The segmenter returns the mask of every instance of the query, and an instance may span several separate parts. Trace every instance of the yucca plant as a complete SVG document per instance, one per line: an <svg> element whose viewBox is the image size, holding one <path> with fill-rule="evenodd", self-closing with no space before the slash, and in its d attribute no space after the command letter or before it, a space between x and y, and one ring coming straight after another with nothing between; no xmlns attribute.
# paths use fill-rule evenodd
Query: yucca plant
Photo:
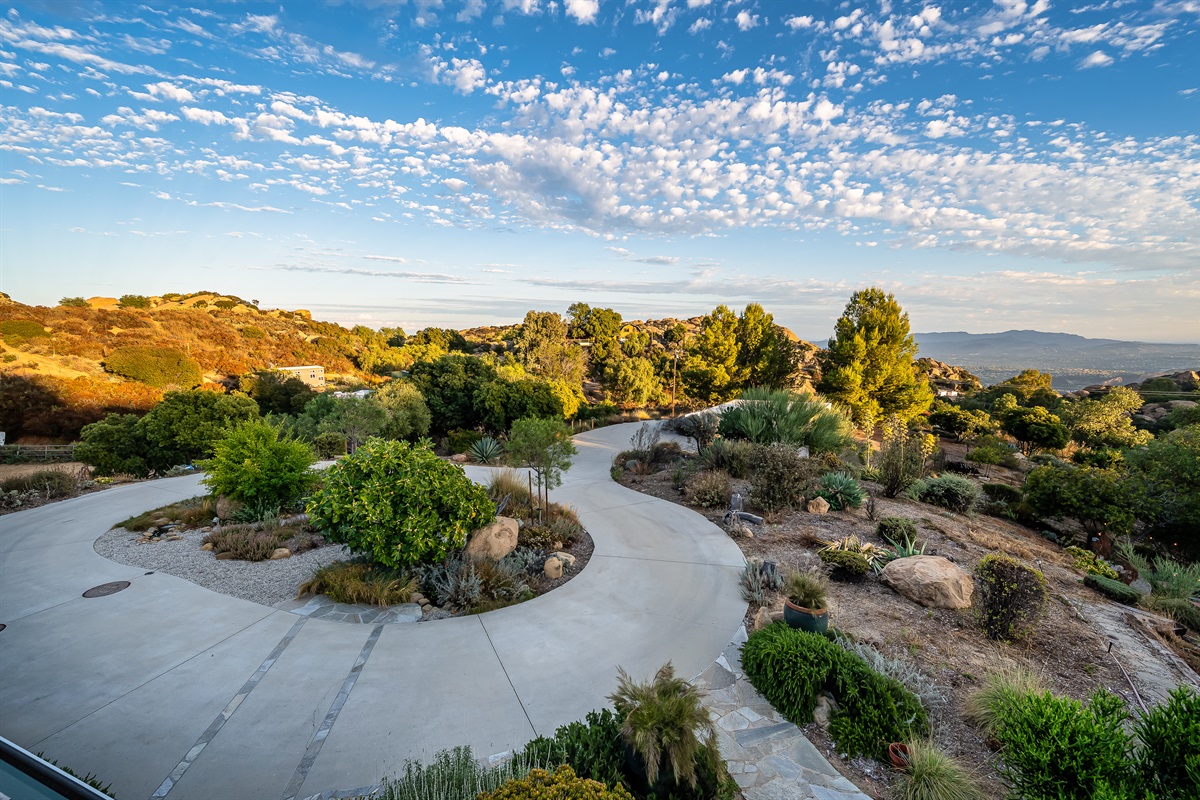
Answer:
<svg viewBox="0 0 1200 800"><path fill-rule="evenodd" d="M622 668L618 668L618 689L610 696L619 717L623 719L622 734L627 744L645 765L645 776L650 786L658 784L665 767L674 783L695 787L697 783L697 760L704 753L713 758L717 752L716 728L701 700L699 690L682 678L676 676L673 665L669 662L660 668L650 683L637 683Z"/></svg>
<svg viewBox="0 0 1200 800"><path fill-rule="evenodd" d="M820 553L839 551L844 551L861 555L872 569L882 568L893 557L893 553L886 548L861 540L858 536L851 534L844 537L830 541L818 540L821 544Z"/></svg>
<svg viewBox="0 0 1200 800"><path fill-rule="evenodd" d="M499 441L491 437L483 437L471 445L469 451L473 460L482 464L491 464L497 462L502 455L503 449Z"/></svg>
<svg viewBox="0 0 1200 800"><path fill-rule="evenodd" d="M848 473L842 472L830 472L822 475L818 482L817 494L827 500L834 510L860 507L866 498L866 492L858 481Z"/></svg>

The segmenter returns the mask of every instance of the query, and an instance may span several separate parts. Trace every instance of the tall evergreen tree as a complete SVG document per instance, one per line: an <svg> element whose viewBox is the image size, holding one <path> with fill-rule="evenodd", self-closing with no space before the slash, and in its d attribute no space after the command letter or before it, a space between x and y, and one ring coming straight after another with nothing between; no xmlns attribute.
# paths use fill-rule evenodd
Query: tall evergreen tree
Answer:
<svg viewBox="0 0 1200 800"><path fill-rule="evenodd" d="M737 337L739 346L738 367L747 387L787 388L798 365L799 357L795 344L787 338L782 328L774 323L773 315L766 313L760 304L753 303L746 306L738 322Z"/></svg>
<svg viewBox="0 0 1200 800"><path fill-rule="evenodd" d="M905 421L925 411L932 405L933 393L927 381L914 365L918 348L911 334L908 316L892 295L874 287L854 293L836 324L822 366L820 389L825 395L848 406L856 423L869 432L880 419L894 415Z"/></svg>
<svg viewBox="0 0 1200 800"><path fill-rule="evenodd" d="M737 338L738 318L726 305L720 305L701 320L700 329L690 344L682 375L688 396L707 402L720 402L733 396L743 385L742 371L738 367L739 344Z"/></svg>

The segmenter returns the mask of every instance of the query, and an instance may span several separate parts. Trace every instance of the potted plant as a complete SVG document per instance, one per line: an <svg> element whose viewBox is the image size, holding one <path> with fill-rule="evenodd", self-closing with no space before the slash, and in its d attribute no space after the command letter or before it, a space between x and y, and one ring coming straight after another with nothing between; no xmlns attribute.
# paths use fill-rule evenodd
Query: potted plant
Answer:
<svg viewBox="0 0 1200 800"><path fill-rule="evenodd" d="M660 667L651 683L637 683L622 669L618 669L618 689L609 697L622 721L622 733L626 746L626 761L631 773L644 779L646 788L651 791L684 785L696 788L701 759L718 759L715 725L702 703L699 690L687 681L676 676L672 663Z"/></svg>
<svg viewBox="0 0 1200 800"><path fill-rule="evenodd" d="M828 626L828 611L826 600L828 585L826 579L821 575L809 572L793 572L788 578L786 587L787 595L784 611L784 620L791 627L815 633L825 633Z"/></svg>

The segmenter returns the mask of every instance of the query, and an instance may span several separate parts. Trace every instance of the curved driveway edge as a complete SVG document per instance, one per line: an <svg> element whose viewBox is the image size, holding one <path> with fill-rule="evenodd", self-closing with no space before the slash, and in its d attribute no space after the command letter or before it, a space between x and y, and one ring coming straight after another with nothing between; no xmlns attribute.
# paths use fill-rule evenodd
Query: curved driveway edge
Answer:
<svg viewBox="0 0 1200 800"><path fill-rule="evenodd" d="M200 493L198 475L116 488L0 518L0 658L0 735L79 771L94 771L123 800L146 798L287 798L376 783L411 759L467 743L480 755L507 751L607 703L619 666L645 679L669 659L685 677L697 676L720 655L741 624L745 608L737 584L744 556L722 530L685 508L625 489L608 477L612 455L626 447L636 425L619 425L575 436L579 456L552 499L573 505L596 543L593 557L581 574L550 594L489 614L410 625L352 625L312 619L208 591L185 580L110 562L93 552L92 542L115 523L133 514ZM84 599L81 592L100 583L129 580L131 587L108 597Z"/></svg>

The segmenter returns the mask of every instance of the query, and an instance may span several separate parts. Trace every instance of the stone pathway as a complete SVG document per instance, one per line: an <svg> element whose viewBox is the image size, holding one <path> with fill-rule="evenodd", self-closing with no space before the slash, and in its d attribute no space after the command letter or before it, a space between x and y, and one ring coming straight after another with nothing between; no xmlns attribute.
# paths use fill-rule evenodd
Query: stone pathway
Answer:
<svg viewBox="0 0 1200 800"><path fill-rule="evenodd" d="M796 726L781 717L747 680L741 670L740 648L748 636L743 627L717 660L693 682L707 692L705 702L718 725L718 742L731 774L742 789L746 800L871 800L868 796L837 772Z"/></svg>
<svg viewBox="0 0 1200 800"><path fill-rule="evenodd" d="M280 610L301 616L329 621L362 624L414 623L422 619L422 607L414 602L385 608L371 605L338 603L323 595L307 599L286 601L275 606Z"/></svg>

